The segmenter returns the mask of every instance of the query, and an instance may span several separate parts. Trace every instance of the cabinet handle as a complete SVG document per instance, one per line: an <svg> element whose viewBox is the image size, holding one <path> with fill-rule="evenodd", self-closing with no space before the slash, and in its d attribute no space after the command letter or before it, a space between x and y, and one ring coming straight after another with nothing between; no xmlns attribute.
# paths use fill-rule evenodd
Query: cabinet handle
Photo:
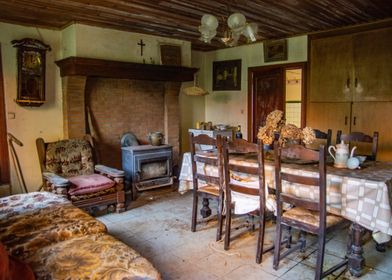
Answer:
<svg viewBox="0 0 392 280"><path fill-rule="evenodd" d="M355 88L357 88L358 84L358 80L356 77L354 83Z"/></svg>
<svg viewBox="0 0 392 280"><path fill-rule="evenodd" d="M353 122L354 127L356 124L356 117L354 115Z"/></svg>
<svg viewBox="0 0 392 280"><path fill-rule="evenodd" d="M350 86L350 78L347 78L346 83L346 87L349 88Z"/></svg>
<svg viewBox="0 0 392 280"><path fill-rule="evenodd" d="M345 125L347 125L348 118L349 117L345 116Z"/></svg>

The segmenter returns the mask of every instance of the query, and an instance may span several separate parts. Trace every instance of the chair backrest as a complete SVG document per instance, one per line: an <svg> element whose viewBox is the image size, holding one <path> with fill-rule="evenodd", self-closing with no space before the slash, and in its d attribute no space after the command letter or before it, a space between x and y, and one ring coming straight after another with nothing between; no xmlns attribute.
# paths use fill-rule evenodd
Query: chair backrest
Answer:
<svg viewBox="0 0 392 280"><path fill-rule="evenodd" d="M208 136L209 135L201 134L196 136L195 137L193 133L189 133L189 140L191 152L192 171L193 177L193 183L194 191L198 191L197 190L199 186L198 181L201 180L207 183L212 184L219 186L222 190L224 182L223 175L223 165L222 148L223 140L221 135L217 135L216 139ZM207 175L203 173L199 172L198 163L212 165L217 166L218 170L216 176L212 175ZM200 151L196 152L196 145L208 145L216 147L216 149L214 152L206 151Z"/></svg>
<svg viewBox="0 0 392 280"><path fill-rule="evenodd" d="M323 132L323 131L316 129L312 129L314 130L316 139L325 139L326 141L326 147L329 147L332 143L332 130L330 129L327 130L327 132Z"/></svg>
<svg viewBox="0 0 392 280"><path fill-rule="evenodd" d="M82 175L94 174L94 166L92 146L88 140L82 139L71 139L58 141L49 143L45 143L42 138L38 138L36 142L40 163L41 171L51 172L64 177L68 177Z"/></svg>
<svg viewBox="0 0 392 280"><path fill-rule="evenodd" d="M235 139L231 141L224 141L223 148L223 161L225 181L226 198L226 202L230 204L231 198L231 191L233 191L249 195L260 196L260 207L265 207L265 185L264 162L263 143L259 140L257 144L249 142L243 139ZM257 157L257 162L253 165L244 165L236 164L230 161L234 153L254 153ZM233 172L239 172L245 175L251 175L258 177L257 188L232 181L230 174Z"/></svg>
<svg viewBox="0 0 392 280"><path fill-rule="evenodd" d="M277 203L277 211L278 215L282 215L282 203L284 202L296 206L305 208L311 210L320 212L320 223L325 225L326 213L326 148L323 144L319 147L319 151L308 149L300 145L296 145L285 147L280 147L278 143L275 141L274 150L276 191ZM301 176L303 175L292 174L282 171L281 164L281 158L290 158L299 159L307 161L318 161L318 177ZM316 187L314 188L319 188L319 199L316 201L312 201L305 199L286 193L282 192L282 184L283 180L289 184L301 184Z"/></svg>
<svg viewBox="0 0 392 280"><path fill-rule="evenodd" d="M376 132L373 133L373 137L365 134L361 132L352 132L349 134L342 134L342 130L338 130L337 133L336 144L340 144L342 140L346 142L351 144L352 142L363 143L370 143L371 145L371 153L368 157L367 159L370 160L376 160L378 147L378 142L379 134L380 133Z"/></svg>

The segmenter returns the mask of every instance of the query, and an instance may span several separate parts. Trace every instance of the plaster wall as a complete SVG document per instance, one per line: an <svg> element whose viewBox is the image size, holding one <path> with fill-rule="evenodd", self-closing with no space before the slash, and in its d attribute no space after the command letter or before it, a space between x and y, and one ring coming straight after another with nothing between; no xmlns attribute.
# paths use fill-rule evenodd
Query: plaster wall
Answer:
<svg viewBox="0 0 392 280"><path fill-rule="evenodd" d="M11 133L23 143L23 147L15 146L18 155L25 180L29 191L36 191L42 183L35 142L36 138L41 137L47 141L55 141L63 138L61 83L58 67L53 63L61 57L61 34L59 31L15 25L4 23L0 23L0 38L5 96L7 125L7 130ZM23 107L14 102L17 96L17 49L12 46L11 41L17 39L22 39L27 37L40 40L51 46L52 50L47 52L46 61L46 103L39 107ZM14 193L22 191L21 189L14 170L10 156L11 178Z"/></svg>
<svg viewBox="0 0 392 280"><path fill-rule="evenodd" d="M181 61L183 66L191 66L191 46L190 42L180 40L149 35L116 30L79 24L75 24L66 28L62 31L63 35L63 48L68 51L64 51L65 57L74 56L121 61L151 64L160 64L160 44L166 44L177 45L181 47ZM143 55L141 55L141 49L139 45L141 39L145 45L143 48Z"/></svg>
<svg viewBox="0 0 392 280"><path fill-rule="evenodd" d="M247 135L247 110L248 80L248 67L261 66L265 65L289 63L307 61L307 36L299 36L288 38L288 60L268 63L264 63L263 47L263 43L250 44L231 48L203 53L201 54L202 58L201 75L204 78L200 80L200 85L209 91L212 94L205 96L205 121L211 121L215 124L228 124L234 126L241 125L244 137L245 139ZM242 59L241 91L212 91L212 69L213 61L233 60L236 59Z"/></svg>

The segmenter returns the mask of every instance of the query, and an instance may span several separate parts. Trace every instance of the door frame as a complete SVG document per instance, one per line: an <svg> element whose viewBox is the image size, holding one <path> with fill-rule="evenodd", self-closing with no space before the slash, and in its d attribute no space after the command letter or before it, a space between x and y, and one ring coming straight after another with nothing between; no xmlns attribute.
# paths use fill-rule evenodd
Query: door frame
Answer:
<svg viewBox="0 0 392 280"><path fill-rule="evenodd" d="M285 100L286 86L285 82L286 78L286 70L295 69L302 69L301 86L302 90L301 95L301 126L304 127L306 122L306 108L307 72L307 62L296 62L294 63L290 63L269 65L265 66L249 67L248 70L248 115L247 138L250 142L254 137L253 133L254 123L253 124L254 116L254 109L255 91L253 87L254 81L254 77L258 72L262 72L274 69L281 69L283 72L282 88L284 97Z"/></svg>
<svg viewBox="0 0 392 280"><path fill-rule="evenodd" d="M1 165L0 172L0 184L10 183L10 171L9 158L7 138L6 112L5 107L5 97L4 88L2 60L1 47L0 43L0 167Z"/></svg>

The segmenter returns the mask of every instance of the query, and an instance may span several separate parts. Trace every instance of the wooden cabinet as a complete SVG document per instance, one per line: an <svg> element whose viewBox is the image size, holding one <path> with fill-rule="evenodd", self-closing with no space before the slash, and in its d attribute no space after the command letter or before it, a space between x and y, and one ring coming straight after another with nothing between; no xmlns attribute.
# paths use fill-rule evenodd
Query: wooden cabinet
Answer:
<svg viewBox="0 0 392 280"><path fill-rule="evenodd" d="M355 101L392 101L392 28L380 29L340 36L320 38L311 40L310 59L309 101L314 102L332 102Z"/></svg>
<svg viewBox="0 0 392 280"><path fill-rule="evenodd" d="M330 37L312 39L310 43L310 68L307 109L307 125L324 131L331 127L333 131L333 144L336 138L336 131L341 130L345 133L359 131L372 135L374 131L379 131L379 150L378 159L392 161L392 105L392 27Z"/></svg>
<svg viewBox="0 0 392 280"><path fill-rule="evenodd" d="M336 131L341 129L344 133L348 133L350 130L350 126L351 102L320 102L318 103L312 103L308 104L307 117L307 123L306 125L326 132L328 129L332 129L333 133L332 138L332 143L336 143Z"/></svg>
<svg viewBox="0 0 392 280"><path fill-rule="evenodd" d="M330 37L317 39L311 41L310 60L310 80L309 100L312 102L336 102L351 101L352 95L350 88L350 78L354 76L354 72L352 57L352 35L346 35L344 36Z"/></svg>

